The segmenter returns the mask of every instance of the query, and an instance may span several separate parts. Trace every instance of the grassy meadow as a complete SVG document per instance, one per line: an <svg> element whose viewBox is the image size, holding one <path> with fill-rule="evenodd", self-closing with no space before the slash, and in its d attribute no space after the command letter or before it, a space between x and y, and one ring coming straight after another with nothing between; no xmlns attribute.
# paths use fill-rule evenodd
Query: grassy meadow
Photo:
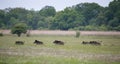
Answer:
<svg viewBox="0 0 120 64"><path fill-rule="evenodd" d="M14 35L6 35L2 37L0 37L0 64L120 64L120 36L80 36L79 38L75 38L75 36L70 36L52 35L33 35L29 37L27 37L24 35L23 35L20 37L18 37ZM91 40L98 41L102 41L101 44L101 46L89 45L85 45L81 44L83 40L84 41L93 41ZM66 45L57 45L53 44L54 39L55 40L60 40L66 43L64 44ZM43 44L45 45L37 45L33 44L34 40L39 40L45 43ZM15 45L15 41L19 41L17 40L23 41L26 43L23 45Z"/></svg>

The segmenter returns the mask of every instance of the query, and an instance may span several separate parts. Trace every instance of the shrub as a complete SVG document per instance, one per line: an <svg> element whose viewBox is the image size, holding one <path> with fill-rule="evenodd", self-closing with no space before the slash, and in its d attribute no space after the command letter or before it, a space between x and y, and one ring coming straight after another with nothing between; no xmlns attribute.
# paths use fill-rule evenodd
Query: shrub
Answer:
<svg viewBox="0 0 120 64"><path fill-rule="evenodd" d="M26 34L27 37L30 37L31 36L30 31L29 29Z"/></svg>
<svg viewBox="0 0 120 64"><path fill-rule="evenodd" d="M78 31L76 31L76 37L77 39L80 35L80 32Z"/></svg>
<svg viewBox="0 0 120 64"><path fill-rule="evenodd" d="M0 33L0 36L3 36L3 33Z"/></svg>
<svg viewBox="0 0 120 64"><path fill-rule="evenodd" d="M28 37L30 37L30 34L28 33L25 35Z"/></svg>
<svg viewBox="0 0 120 64"><path fill-rule="evenodd" d="M15 24L11 30L12 35L13 34L17 34L18 36L19 37L20 37L22 33L26 33L27 31L27 25L24 23L19 23Z"/></svg>

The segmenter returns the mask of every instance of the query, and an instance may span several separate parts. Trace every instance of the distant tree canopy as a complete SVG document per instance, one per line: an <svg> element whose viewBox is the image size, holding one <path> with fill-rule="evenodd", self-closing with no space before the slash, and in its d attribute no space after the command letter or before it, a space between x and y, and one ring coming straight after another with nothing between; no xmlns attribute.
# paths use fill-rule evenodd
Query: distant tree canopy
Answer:
<svg viewBox="0 0 120 64"><path fill-rule="evenodd" d="M51 30L113 30L120 31L120 0L115 0L111 2L110 2L108 7L103 7L99 5L96 3L82 3L75 5L71 7L67 7L63 10L62 11L58 11L56 12L55 8L52 6L46 6L41 9L42 10L36 11L32 10L28 10L24 8L11 8L1 9L0 12L0 29L9 29L13 27L11 26L17 24L15 23L20 23L21 21L28 25L29 29L39 29L46 30L44 29Z"/></svg>

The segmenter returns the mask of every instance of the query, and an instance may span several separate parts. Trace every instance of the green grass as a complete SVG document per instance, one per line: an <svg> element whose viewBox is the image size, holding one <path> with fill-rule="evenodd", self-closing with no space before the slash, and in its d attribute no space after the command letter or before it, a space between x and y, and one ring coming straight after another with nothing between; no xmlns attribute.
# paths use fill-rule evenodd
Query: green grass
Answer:
<svg viewBox="0 0 120 64"><path fill-rule="evenodd" d="M11 56L1 55L0 57L2 57L0 61L0 64L119 64L119 62L114 62L108 61L110 62L106 61L108 62L102 61L102 62L99 60L90 60L82 59L84 60L79 60L75 58L66 58L58 57L44 56L33 57L21 56Z"/></svg>
<svg viewBox="0 0 120 64"><path fill-rule="evenodd" d="M118 36L119 37L111 36L81 36L80 38L76 38L73 36L39 36L35 37L37 36L29 37L23 37L7 36L3 36L5 37L0 37L0 48L11 48L9 47L15 48L15 49L20 47L20 48L35 47L39 48L43 47L52 48L62 49L69 50L74 50L79 51L85 53L107 53L116 54L120 53L120 37ZM92 41L90 40L101 41L102 41L102 45L100 46L86 45L82 45L81 42L84 41ZM65 42L65 45L63 46L55 46L52 42L55 40L60 40ZM44 42L44 45L40 46L36 46L33 44L34 40L39 40ZM15 41L16 41L18 40L25 41L25 45L21 46L15 45Z"/></svg>
<svg viewBox="0 0 120 64"><path fill-rule="evenodd" d="M81 36L78 38L77 38L73 36L60 36L40 35L36 36L26 37L23 35L22 37L12 36L6 36L0 37L0 64L118 64L120 63L119 59L120 61L120 36ZM102 41L102 45L101 46L87 45L82 45L81 42L84 41L92 41L90 40L101 41ZM60 40L65 42L65 44L64 46L60 45L57 45L53 44L54 39L55 40ZM33 44L34 40L39 40L44 42L44 45L37 45ZM17 41L18 40L25 41L25 44L23 45L15 45L15 41Z"/></svg>

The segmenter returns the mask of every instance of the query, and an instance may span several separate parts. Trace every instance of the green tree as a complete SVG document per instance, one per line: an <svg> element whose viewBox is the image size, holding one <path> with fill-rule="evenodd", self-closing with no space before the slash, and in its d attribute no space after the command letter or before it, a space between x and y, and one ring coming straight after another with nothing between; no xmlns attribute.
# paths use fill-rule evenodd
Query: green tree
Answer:
<svg viewBox="0 0 120 64"><path fill-rule="evenodd" d="M12 8L11 11L10 9L8 13L10 17L13 17L20 20L21 21L25 21L26 19L26 18L28 11L26 9L22 8Z"/></svg>
<svg viewBox="0 0 120 64"><path fill-rule="evenodd" d="M59 12L55 15L54 20L54 24L52 25L58 29L65 30L67 30L71 28L77 27L84 24L84 18L82 14L78 14L74 9L69 7L69 8L64 9L64 11Z"/></svg>
<svg viewBox="0 0 120 64"><path fill-rule="evenodd" d="M40 11L34 11L33 9L29 10L28 10L24 8L8 8L1 10L0 8L0 29L2 28L6 29L10 29L12 25L17 24L15 23L20 23L21 21L27 24L30 29L54 29L67 30L71 29L84 30L119 30L120 26L120 0L114 0L110 2L108 7L103 7L101 6L96 3L82 3L75 5L71 7L66 7L64 10L56 12L55 8L52 6L47 6L43 7Z"/></svg>
<svg viewBox="0 0 120 64"><path fill-rule="evenodd" d="M81 4L77 4L75 7L75 8L78 13L82 13L85 18L85 24L88 25L89 25L89 21L93 18L95 18L99 13L101 9L101 5L100 7L97 3L79 3Z"/></svg>
<svg viewBox="0 0 120 64"><path fill-rule="evenodd" d="M110 27L107 27L111 30L116 30L117 26L119 29L120 23L120 0L115 0L111 2L110 3L106 13L106 17L108 22L108 26ZM118 29L117 28L117 30L118 30Z"/></svg>
<svg viewBox="0 0 120 64"><path fill-rule="evenodd" d="M5 13L4 10L0 10L0 28L3 28L5 24L4 21L5 17Z"/></svg>
<svg viewBox="0 0 120 64"><path fill-rule="evenodd" d="M56 11L54 7L50 6L46 6L44 7L39 11L40 15L47 17L50 16L54 16L56 13Z"/></svg>
<svg viewBox="0 0 120 64"><path fill-rule="evenodd" d="M38 29L39 28L38 23L38 22L42 20L43 17L40 15L38 11L34 11L33 9L29 11L27 15L27 19L26 17L27 21L25 22L29 27L31 29Z"/></svg>
<svg viewBox="0 0 120 64"><path fill-rule="evenodd" d="M115 18L109 21L109 25L112 27L116 27L120 25L120 23L118 19L119 18Z"/></svg>
<svg viewBox="0 0 120 64"><path fill-rule="evenodd" d="M27 31L27 25L24 23L17 23L19 24L15 24L12 29L11 32L13 34L17 34L18 36L19 37L20 37L22 33L26 33Z"/></svg>
<svg viewBox="0 0 120 64"><path fill-rule="evenodd" d="M92 18L89 22L89 25L98 26L100 26L104 24L105 25L107 25L106 19L104 15L104 12L100 12L96 18Z"/></svg>
<svg viewBox="0 0 120 64"><path fill-rule="evenodd" d="M17 22L17 23L21 21L23 22L24 21L25 22L26 21L26 17L28 12L29 11L23 8L6 8L5 10L4 8L5 14L4 23L7 29L10 29L12 25ZM17 21L15 20L19 20L20 21ZM15 21L14 23L14 19Z"/></svg>

